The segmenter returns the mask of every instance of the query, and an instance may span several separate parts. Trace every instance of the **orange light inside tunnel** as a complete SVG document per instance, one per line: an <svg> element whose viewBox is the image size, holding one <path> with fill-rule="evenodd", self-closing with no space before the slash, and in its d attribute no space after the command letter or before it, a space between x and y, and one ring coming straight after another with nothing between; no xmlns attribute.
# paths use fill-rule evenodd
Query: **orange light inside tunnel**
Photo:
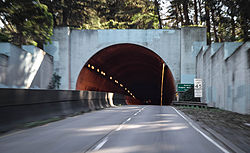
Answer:
<svg viewBox="0 0 250 153"><path fill-rule="evenodd" d="M128 104L138 104L136 105L145 104L160 105L161 94L162 70L162 65L164 62L159 56L152 51L144 47L138 45L130 44L118 44L103 49L90 58L79 74L76 86L76 90L100 91L107 92L111 92L118 93L126 95L126 100ZM175 94L175 85L173 76L168 66L166 66L164 75L163 84L163 104L166 105L171 103Z"/></svg>

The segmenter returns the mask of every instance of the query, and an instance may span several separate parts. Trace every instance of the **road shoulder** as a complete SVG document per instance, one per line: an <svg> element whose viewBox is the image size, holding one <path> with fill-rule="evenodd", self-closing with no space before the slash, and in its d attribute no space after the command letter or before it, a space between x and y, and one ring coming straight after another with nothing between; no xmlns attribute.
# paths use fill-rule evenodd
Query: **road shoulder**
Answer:
<svg viewBox="0 0 250 153"><path fill-rule="evenodd" d="M198 128L208 135L211 138L215 141L219 143L219 144L223 146L231 152L239 153L243 153L246 151L242 149L235 144L224 136L223 135L223 131L220 132L220 133L216 131L217 127L216 127L217 125L212 126L207 124L208 121L206 122L198 117L199 116L194 115L194 113L190 113L189 109L192 109L192 111L196 111L196 110L191 108L186 108L185 106L184 110L182 107L173 107L175 108L185 117L193 124ZM197 108L197 111L201 111L199 110ZM228 128L230 128L229 126ZM246 149L245 147L244 149Z"/></svg>

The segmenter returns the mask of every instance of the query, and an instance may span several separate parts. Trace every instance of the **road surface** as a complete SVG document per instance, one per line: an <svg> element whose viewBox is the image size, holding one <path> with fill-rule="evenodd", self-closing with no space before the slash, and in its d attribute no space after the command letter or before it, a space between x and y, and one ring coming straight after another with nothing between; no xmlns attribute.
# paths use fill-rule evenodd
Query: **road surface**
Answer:
<svg viewBox="0 0 250 153"><path fill-rule="evenodd" d="M104 152L108 153L139 152L144 153L148 152L157 153L224 153L228 151L209 137L203 132L186 119L183 115L170 106L121 106L123 107L110 108L81 115L67 118L63 120L55 122L42 126L20 131L5 135L0 137L0 153L61 153Z"/></svg>

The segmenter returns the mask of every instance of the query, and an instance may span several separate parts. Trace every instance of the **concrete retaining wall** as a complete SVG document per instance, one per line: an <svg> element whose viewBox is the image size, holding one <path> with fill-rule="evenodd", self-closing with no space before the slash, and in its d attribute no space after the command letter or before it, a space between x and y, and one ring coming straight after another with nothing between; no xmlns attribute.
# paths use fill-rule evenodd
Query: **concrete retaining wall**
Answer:
<svg viewBox="0 0 250 153"><path fill-rule="evenodd" d="M181 67L180 66L181 74L181 83L194 83L195 73L195 67L196 55L200 49L203 45L206 45L206 28L192 27L185 27L181 28L181 51L180 49L181 55L181 61L180 59Z"/></svg>
<svg viewBox="0 0 250 153"><path fill-rule="evenodd" d="M124 96L117 94L100 92L84 91L75 91L53 90L37 90L15 89L0 89L0 132L6 131L12 129L29 122L49 119L50 118L61 116L64 116L81 112L88 112L92 110L96 110L112 106L119 104L125 104L125 100Z"/></svg>
<svg viewBox="0 0 250 153"><path fill-rule="evenodd" d="M47 89L49 83L51 79L53 72L53 57L48 54L42 50L34 46L23 46L20 48L12 44L8 43L0 43L0 87L9 88L40 88Z"/></svg>
<svg viewBox="0 0 250 153"><path fill-rule="evenodd" d="M201 49L199 53L196 58L196 76L203 79L203 93L202 102L208 103L208 105L217 107L223 109L240 113L245 114L250 114L250 42L243 43L230 43L226 43L218 44L213 44L207 49Z"/></svg>

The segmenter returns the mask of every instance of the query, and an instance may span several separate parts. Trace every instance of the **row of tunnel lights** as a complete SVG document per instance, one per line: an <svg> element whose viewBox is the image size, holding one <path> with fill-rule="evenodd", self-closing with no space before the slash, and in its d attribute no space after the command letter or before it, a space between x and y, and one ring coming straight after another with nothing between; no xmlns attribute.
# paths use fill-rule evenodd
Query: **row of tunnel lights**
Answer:
<svg viewBox="0 0 250 153"><path fill-rule="evenodd" d="M111 80L115 80L113 81L120 86L120 87L124 89L125 91L126 92L132 96L134 99L135 97L131 91L129 90L127 89L129 88L124 87L124 85L120 83L119 85L119 82L119 81L115 79L111 76L109 76L110 81ZM95 71L106 77L108 77L105 72L102 71L98 68L97 68L94 66L90 64L88 64L88 68L92 69L93 70L97 70Z"/></svg>

